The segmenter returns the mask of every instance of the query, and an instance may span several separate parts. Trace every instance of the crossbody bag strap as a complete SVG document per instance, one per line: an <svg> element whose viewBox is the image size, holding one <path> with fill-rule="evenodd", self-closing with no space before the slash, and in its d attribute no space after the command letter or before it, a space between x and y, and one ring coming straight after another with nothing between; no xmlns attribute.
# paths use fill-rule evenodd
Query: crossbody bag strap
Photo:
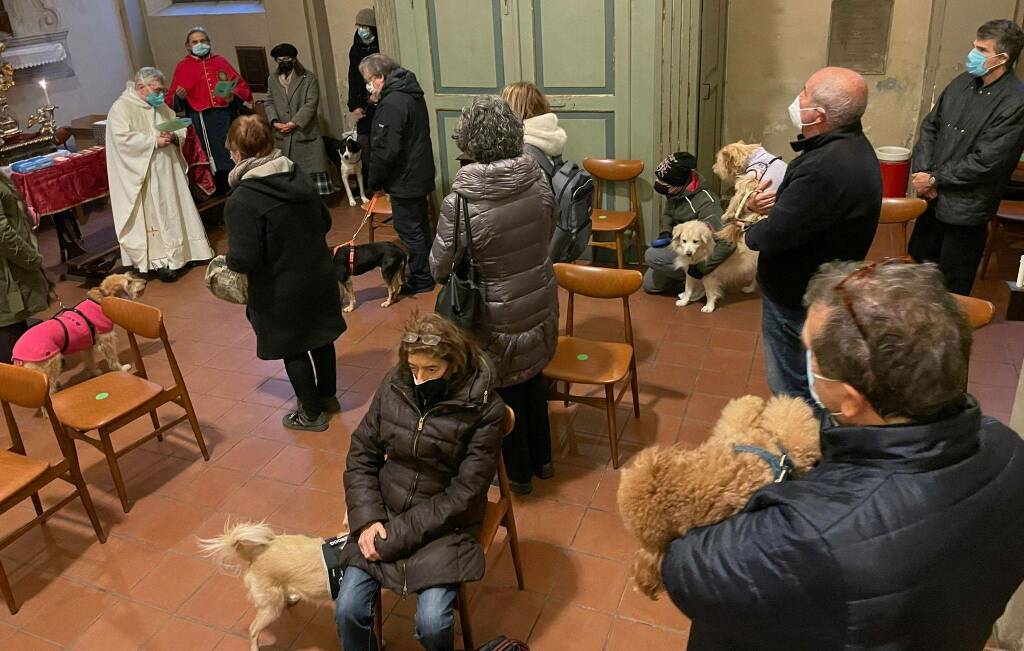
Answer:
<svg viewBox="0 0 1024 651"><path fill-rule="evenodd" d="M475 266L476 262L473 248L472 233L470 224L469 205L467 198L459 196L463 205L463 215L465 223L466 239L466 252L468 256L469 268L468 272L471 278L475 278Z"/></svg>
<svg viewBox="0 0 1024 651"><path fill-rule="evenodd" d="M459 259L460 251L460 209L461 197L456 193L456 198L454 202L454 226L453 241L454 251L452 257L452 262L449 276L453 275Z"/></svg>

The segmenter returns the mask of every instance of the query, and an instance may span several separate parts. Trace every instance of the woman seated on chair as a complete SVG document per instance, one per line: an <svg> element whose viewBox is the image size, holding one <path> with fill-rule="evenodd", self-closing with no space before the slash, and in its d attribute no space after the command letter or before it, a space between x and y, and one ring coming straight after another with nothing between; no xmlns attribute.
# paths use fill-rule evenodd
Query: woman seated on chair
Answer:
<svg viewBox="0 0 1024 651"><path fill-rule="evenodd" d="M480 319L471 332L496 366L495 388L517 417L515 427L503 443L504 459L512 490L523 495L532 491L532 476L548 479L553 475L550 435L543 370L554 355L558 337L557 284L549 255L549 243L555 227L556 208L548 181L534 159L523 153L523 124L504 99L480 96L462 111L461 120L453 136L464 157L473 161L459 169L442 207L430 258L431 271L438 282L445 282L455 264L465 258L465 220L460 216L460 245L454 243L455 217L462 214L460 203L468 207L473 257L476 261L477 277L485 301Z"/></svg>
<svg viewBox="0 0 1024 651"><path fill-rule="evenodd" d="M345 548L343 562L347 563L336 604L335 619L342 648L349 651L379 648L373 632L374 602L382 585L400 595L417 593L416 636L427 650L454 649L452 605L460 583L482 579L486 563L477 537L486 511L488 489L495 471L506 415L504 403L493 391L494 375L489 361L459 329L435 313L413 317L405 326L399 350L399 362L382 381L362 422L353 434L344 477L349 524L359 543Z"/></svg>

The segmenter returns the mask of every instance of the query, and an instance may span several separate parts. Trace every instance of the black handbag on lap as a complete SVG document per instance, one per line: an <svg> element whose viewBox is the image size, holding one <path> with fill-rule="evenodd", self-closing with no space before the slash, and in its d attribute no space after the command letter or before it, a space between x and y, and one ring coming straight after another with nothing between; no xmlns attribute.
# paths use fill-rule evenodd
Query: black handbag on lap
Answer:
<svg viewBox="0 0 1024 651"><path fill-rule="evenodd" d="M453 244L455 248L451 270L448 278L438 295L435 306L435 311L454 324L467 331L472 330L479 320L483 309L483 296L476 279L476 262L473 252L472 236L470 224L468 199L456 194ZM465 227L465 247L460 256L460 215Z"/></svg>

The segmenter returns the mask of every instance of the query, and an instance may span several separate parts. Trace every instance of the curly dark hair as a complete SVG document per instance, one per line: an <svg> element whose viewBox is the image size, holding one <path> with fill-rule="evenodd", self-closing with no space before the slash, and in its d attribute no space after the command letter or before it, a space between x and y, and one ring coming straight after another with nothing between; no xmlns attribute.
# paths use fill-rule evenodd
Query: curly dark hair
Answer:
<svg viewBox="0 0 1024 651"><path fill-rule="evenodd" d="M524 134L522 121L505 100L494 96L476 97L470 105L462 109L460 121L452 136L458 147L469 158L478 163L489 163L499 160L514 158L522 156Z"/></svg>

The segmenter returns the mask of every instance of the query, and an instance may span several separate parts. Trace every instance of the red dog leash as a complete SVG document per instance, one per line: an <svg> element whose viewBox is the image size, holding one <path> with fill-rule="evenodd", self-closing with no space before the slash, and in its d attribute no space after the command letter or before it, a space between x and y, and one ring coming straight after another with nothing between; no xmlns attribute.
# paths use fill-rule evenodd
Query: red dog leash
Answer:
<svg viewBox="0 0 1024 651"><path fill-rule="evenodd" d="M332 257L337 254L337 251L347 245L350 245L349 258L350 275L355 276L355 239L372 215L377 202L380 195L375 194L368 204L364 217L356 231L350 240L332 248Z"/></svg>

